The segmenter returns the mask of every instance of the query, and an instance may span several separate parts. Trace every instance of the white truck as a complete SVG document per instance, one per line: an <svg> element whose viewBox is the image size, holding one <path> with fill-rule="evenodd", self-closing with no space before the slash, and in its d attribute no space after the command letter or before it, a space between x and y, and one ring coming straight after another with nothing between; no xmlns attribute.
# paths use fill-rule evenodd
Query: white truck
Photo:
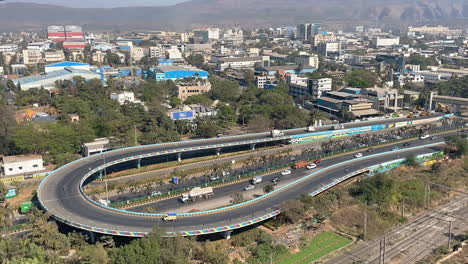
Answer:
<svg viewBox="0 0 468 264"><path fill-rule="evenodd" d="M307 132L315 132L316 131L314 126L308 126L307 128Z"/></svg>
<svg viewBox="0 0 468 264"><path fill-rule="evenodd" d="M200 198L204 198L207 199L214 195L213 188L211 187L207 187L203 188L199 187L195 187L187 193L183 194L180 199L184 203L188 201L195 201Z"/></svg>
<svg viewBox="0 0 468 264"><path fill-rule="evenodd" d="M262 182L262 176L256 176L254 177L253 177L251 181L253 185L258 184Z"/></svg>
<svg viewBox="0 0 468 264"><path fill-rule="evenodd" d="M344 129L344 125L342 124L340 125L336 125L332 126L332 130L337 130Z"/></svg>
<svg viewBox="0 0 468 264"><path fill-rule="evenodd" d="M271 133L271 135L273 138L280 137L284 136L284 132L280 130L272 130Z"/></svg>

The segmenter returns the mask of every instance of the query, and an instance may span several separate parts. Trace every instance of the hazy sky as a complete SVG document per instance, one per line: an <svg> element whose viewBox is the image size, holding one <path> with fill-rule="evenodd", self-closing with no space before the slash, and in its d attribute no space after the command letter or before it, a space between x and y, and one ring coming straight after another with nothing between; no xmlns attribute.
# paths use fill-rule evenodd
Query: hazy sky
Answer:
<svg viewBox="0 0 468 264"><path fill-rule="evenodd" d="M6 0L2 3L15 2L28 2L44 4L50 4L66 6L75 7L107 7L109 8L114 7L137 6L150 6L171 5L186 1L188 0Z"/></svg>

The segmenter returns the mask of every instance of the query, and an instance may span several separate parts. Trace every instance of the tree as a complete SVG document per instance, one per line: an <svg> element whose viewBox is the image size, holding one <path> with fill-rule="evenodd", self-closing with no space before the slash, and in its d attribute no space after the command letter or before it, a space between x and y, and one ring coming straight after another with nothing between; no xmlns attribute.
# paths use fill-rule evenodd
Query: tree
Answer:
<svg viewBox="0 0 468 264"><path fill-rule="evenodd" d="M195 66L199 68L200 68L205 64L203 55L197 54L193 54L195 55L188 55L190 56L186 57L186 61L190 64Z"/></svg>
<svg viewBox="0 0 468 264"><path fill-rule="evenodd" d="M378 84L379 78L378 74L367 70L354 70L347 74L346 73L345 79L348 84L349 85L353 87L360 87L364 88L373 87Z"/></svg>
<svg viewBox="0 0 468 264"><path fill-rule="evenodd" d="M237 118L236 113L234 109L228 105L224 104L220 104L217 109L217 115L216 117L223 128L228 128L234 124Z"/></svg>
<svg viewBox="0 0 468 264"><path fill-rule="evenodd" d="M172 98L171 96L170 103L171 107L175 108L181 105L182 104L182 100L178 97L177 96L173 96Z"/></svg>
<svg viewBox="0 0 468 264"><path fill-rule="evenodd" d="M217 135L221 130L221 128L216 120L211 118L199 118L195 121L197 125L196 134L199 136L209 138L216 137Z"/></svg>
<svg viewBox="0 0 468 264"><path fill-rule="evenodd" d="M289 200L282 203L281 208L281 213L282 211L281 217L282 221L288 223L295 223L301 219L302 219L305 213L306 209L304 203L298 200Z"/></svg>
<svg viewBox="0 0 468 264"><path fill-rule="evenodd" d="M264 193L269 193L273 191L274 191L274 186L270 184L266 185L263 189Z"/></svg>
<svg viewBox="0 0 468 264"><path fill-rule="evenodd" d="M411 155L408 155L404 162L405 165L411 167L419 167L420 165L416 158L417 157L413 154L409 154Z"/></svg>
<svg viewBox="0 0 468 264"><path fill-rule="evenodd" d="M458 136L450 136L445 139L446 143L445 152L449 155L454 158L458 158L462 156L463 155L467 155L468 153L468 144L466 139L462 137Z"/></svg>
<svg viewBox="0 0 468 264"><path fill-rule="evenodd" d="M190 105L193 104L200 104L207 107L212 105L213 103L213 101L209 98L204 95L200 95L202 94L198 95L194 95L190 96L185 100L184 104Z"/></svg>
<svg viewBox="0 0 468 264"><path fill-rule="evenodd" d="M237 204L241 203L245 201L244 195L241 193L238 192L231 195L232 200L231 201L232 204Z"/></svg>

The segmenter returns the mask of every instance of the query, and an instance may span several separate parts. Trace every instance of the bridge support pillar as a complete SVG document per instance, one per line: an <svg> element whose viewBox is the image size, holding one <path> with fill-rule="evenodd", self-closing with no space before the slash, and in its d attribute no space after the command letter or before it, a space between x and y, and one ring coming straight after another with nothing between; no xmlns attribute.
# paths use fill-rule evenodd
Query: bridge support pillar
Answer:
<svg viewBox="0 0 468 264"><path fill-rule="evenodd" d="M88 234L91 243L95 243L96 241L96 234L94 232L90 231L86 232L88 233L87 236Z"/></svg>
<svg viewBox="0 0 468 264"><path fill-rule="evenodd" d="M250 148L252 151L256 149L255 148L256 144L252 144L251 143Z"/></svg>
<svg viewBox="0 0 468 264"><path fill-rule="evenodd" d="M182 153L177 153L177 159L179 163L181 162L182 158Z"/></svg>
<svg viewBox="0 0 468 264"><path fill-rule="evenodd" d="M223 232L223 235L224 239L229 240L231 238L232 230L227 231Z"/></svg>
<svg viewBox="0 0 468 264"><path fill-rule="evenodd" d="M216 155L219 156L220 156L221 150L221 148L216 148Z"/></svg>
<svg viewBox="0 0 468 264"><path fill-rule="evenodd" d="M99 179L102 180L103 176L103 170L100 170L99 173Z"/></svg>
<svg viewBox="0 0 468 264"><path fill-rule="evenodd" d="M141 167L141 159L137 159L137 168L140 169Z"/></svg>

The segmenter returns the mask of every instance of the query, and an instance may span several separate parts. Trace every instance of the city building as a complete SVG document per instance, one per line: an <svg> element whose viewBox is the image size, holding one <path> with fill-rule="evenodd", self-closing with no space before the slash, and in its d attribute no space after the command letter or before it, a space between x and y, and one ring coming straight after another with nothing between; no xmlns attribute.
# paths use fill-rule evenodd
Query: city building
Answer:
<svg viewBox="0 0 468 264"><path fill-rule="evenodd" d="M243 30L239 28L236 28L232 29L228 29L224 31L222 39L224 43L228 45L237 46L243 43L244 39L243 32Z"/></svg>
<svg viewBox="0 0 468 264"><path fill-rule="evenodd" d="M78 26L74 26L70 25L71 26L49 26L47 30L47 35L48 39L53 41L56 42L73 41L78 40L84 40L83 35L82 27Z"/></svg>
<svg viewBox="0 0 468 264"><path fill-rule="evenodd" d="M98 138L91 142L85 143L83 144L82 153L85 156L90 156L90 155L104 152L110 149L109 143L110 143L109 139L105 138Z"/></svg>
<svg viewBox="0 0 468 264"><path fill-rule="evenodd" d="M159 46L155 46L149 47L149 57L152 58L158 58L165 57L166 55L165 51L165 47L162 45L157 45Z"/></svg>
<svg viewBox="0 0 468 264"><path fill-rule="evenodd" d="M139 62L144 56L145 58L145 49L140 47L132 47L130 55L132 60L135 62Z"/></svg>
<svg viewBox="0 0 468 264"><path fill-rule="evenodd" d="M46 63L61 62L65 60L65 56L63 50L47 50L45 53L45 61Z"/></svg>
<svg viewBox="0 0 468 264"><path fill-rule="evenodd" d="M332 78L321 78L317 79L312 79L308 80L308 85L310 92L311 95L317 98L319 98L324 94L328 92L332 91Z"/></svg>
<svg viewBox="0 0 468 264"><path fill-rule="evenodd" d="M269 60L270 60L268 56L259 56L255 57L249 57L227 58L219 58L217 63L216 70L221 71L223 71L229 68L230 69L234 69L238 70L245 69L254 69L255 65L257 64L261 66L268 64L269 66Z"/></svg>
<svg viewBox="0 0 468 264"><path fill-rule="evenodd" d="M362 88L360 93L372 102L372 107L377 110L385 112L395 112L400 110L403 108L404 94L400 94L397 89L375 87L371 88Z"/></svg>
<svg viewBox="0 0 468 264"><path fill-rule="evenodd" d="M122 105L126 103L132 103L136 102L134 93L132 92L122 91L124 92L116 93L111 93L110 95L110 99L113 100L117 101L120 105Z"/></svg>
<svg viewBox="0 0 468 264"><path fill-rule="evenodd" d="M373 116L380 115L380 112L378 110L372 109L372 103L368 99L364 98L358 93L350 93L343 91L331 91L322 96L316 100L316 107L326 112L337 115L345 111L352 113L356 118L360 118Z"/></svg>
<svg viewBox="0 0 468 264"><path fill-rule="evenodd" d="M419 34L422 35L426 34L431 35L441 35L454 36L458 36L462 34L464 30L456 30L458 29L451 30L450 28L442 26L438 25L440 26L431 26L415 27L411 27L413 26L408 27L408 35L415 35Z"/></svg>
<svg viewBox="0 0 468 264"><path fill-rule="evenodd" d="M317 50L319 55L325 57L333 55L340 55L341 53L341 42L322 42L318 44Z"/></svg>
<svg viewBox="0 0 468 264"><path fill-rule="evenodd" d="M23 175L35 173L39 172L44 171L43 162L43 158L39 155L19 155L15 156L7 156L3 157L2 162L2 170L4 175L6 176Z"/></svg>
<svg viewBox="0 0 468 264"><path fill-rule="evenodd" d="M179 66L159 66L149 71L149 77L158 80L156 81L175 80L187 78L195 78L208 79L209 73L195 67L184 65Z"/></svg>
<svg viewBox="0 0 468 264"><path fill-rule="evenodd" d="M296 57L296 61L295 59L296 65L310 66L317 69L319 68L319 57L316 55L309 56L305 55L306 56L300 56Z"/></svg>
<svg viewBox="0 0 468 264"><path fill-rule="evenodd" d="M178 83L176 87L177 87L177 92L178 92L177 96L183 101L184 101L189 97L193 95L205 94L211 90L211 85L209 81L204 81L200 82L194 82Z"/></svg>
<svg viewBox="0 0 468 264"><path fill-rule="evenodd" d="M169 49L168 48L165 52L166 56L167 59L174 60L179 60L183 58L182 54L180 50L174 47L173 47Z"/></svg>
<svg viewBox="0 0 468 264"><path fill-rule="evenodd" d="M72 62L68 61L65 61L57 63L47 65L43 68L45 68L45 72L47 73L55 71L63 70L66 68L70 68L88 71L90 71L90 65L85 63Z"/></svg>
<svg viewBox="0 0 468 264"><path fill-rule="evenodd" d="M11 53L16 53L18 50L18 45L14 44L6 44L4 45L0 45L0 53L6 54Z"/></svg>
<svg viewBox="0 0 468 264"><path fill-rule="evenodd" d="M267 75L274 76L278 74L284 77L285 79L287 74L300 74L311 73L315 71L317 69L310 66L292 65L287 65L283 66L279 66L261 67L256 70L262 73L262 74Z"/></svg>
<svg viewBox="0 0 468 264"><path fill-rule="evenodd" d="M27 65L32 65L40 63L42 60L42 52L39 50L34 50L24 49L22 52L23 59L23 63Z"/></svg>
<svg viewBox="0 0 468 264"><path fill-rule="evenodd" d="M68 40L63 42L63 47L64 49L77 50L84 50L86 47L86 42L83 40Z"/></svg>
<svg viewBox="0 0 468 264"><path fill-rule="evenodd" d="M374 48L398 46L400 42L400 38L399 37L391 38L386 38L376 37L372 42Z"/></svg>
<svg viewBox="0 0 468 264"><path fill-rule="evenodd" d="M85 78L86 80L97 79L101 79L101 76L99 74L89 71L73 68L66 67L63 69L54 71L41 75L25 77L14 80L16 85L20 85L22 90L28 90L32 88L40 88L42 87L46 89L51 89L55 87L56 81L63 80L73 80L74 77L79 76Z"/></svg>
<svg viewBox="0 0 468 264"><path fill-rule="evenodd" d="M314 24L306 23L304 24L298 24L297 27L297 34L296 38L300 40L307 41L312 41L314 36L319 33L320 25L318 24Z"/></svg>
<svg viewBox="0 0 468 264"><path fill-rule="evenodd" d="M313 39L313 45L316 47L321 43L336 42L337 40L337 39L333 32L320 32L320 33L315 35Z"/></svg>
<svg viewBox="0 0 468 264"><path fill-rule="evenodd" d="M101 50L97 50L92 53L92 61L99 64L104 64L106 56L106 52L100 51Z"/></svg>
<svg viewBox="0 0 468 264"><path fill-rule="evenodd" d="M257 88L262 89L271 89L276 87L278 83L276 76L266 75L262 76L255 76L256 84Z"/></svg>
<svg viewBox="0 0 468 264"><path fill-rule="evenodd" d="M51 48L52 47L52 43L50 42L33 42L28 44L27 47L28 50L38 50L42 52L43 52Z"/></svg>

